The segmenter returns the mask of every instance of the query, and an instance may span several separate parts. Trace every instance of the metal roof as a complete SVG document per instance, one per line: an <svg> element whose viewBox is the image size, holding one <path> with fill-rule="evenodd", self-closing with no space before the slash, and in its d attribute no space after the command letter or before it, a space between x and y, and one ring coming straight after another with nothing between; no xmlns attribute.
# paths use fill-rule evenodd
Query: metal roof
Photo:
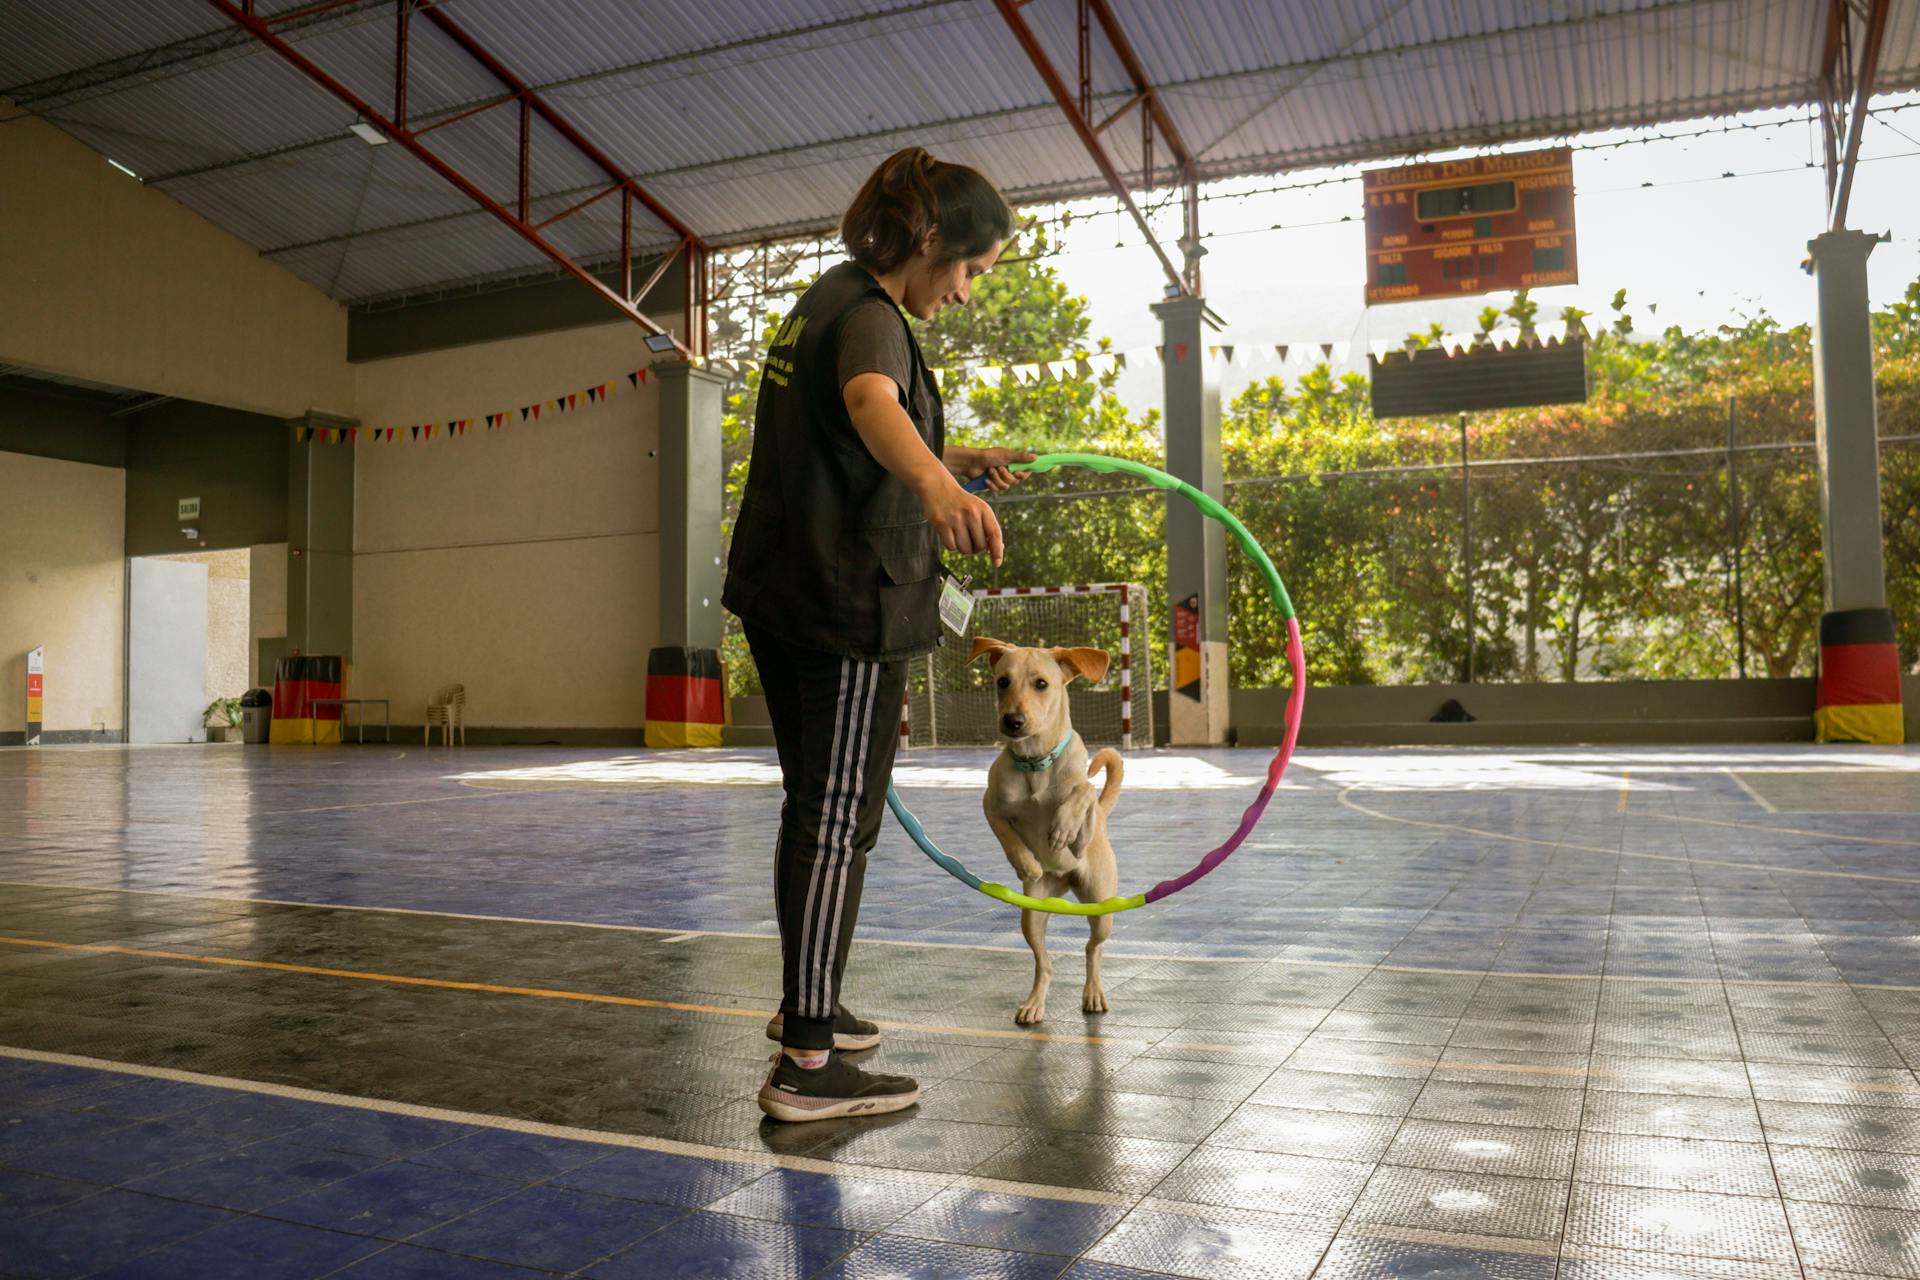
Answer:
<svg viewBox="0 0 1920 1280"><path fill-rule="evenodd" d="M728 245L826 229L878 159L909 142L981 168L1019 202L1105 192L1099 173L989 0L707 0L699 5L638 5L622 0L441 0L466 28L709 244ZM1827 0L1182 0L1112 0L1112 7L1207 179L1258 173L1815 101ZM346 132L353 114L211 9L192 0L11 0L0 58L0 92L95 148L337 299L354 302L540 271L548 262L397 146L371 147ZM302 19L287 31L296 47L372 103L392 98L392 0L365 0ZM409 93L414 126L498 96L499 86L430 25L413 23ZM430 135L432 147L504 200L515 185L514 115L482 112ZM605 183L592 164L552 138L535 138L533 168L536 217L556 212ZM1896 0L1880 59L1881 89L1920 86L1920 2ZM618 244L618 202L604 200L549 232L582 259L605 260ZM1072 0L1037 0L1022 11L1059 67L1075 66L1076 12ZM1132 97L1131 80L1096 38L1095 111L1104 115ZM679 237L636 212L635 250L658 251ZM1114 138L1113 155L1137 184L1138 145ZM261 11L288 12L307 0L278 0Z"/></svg>

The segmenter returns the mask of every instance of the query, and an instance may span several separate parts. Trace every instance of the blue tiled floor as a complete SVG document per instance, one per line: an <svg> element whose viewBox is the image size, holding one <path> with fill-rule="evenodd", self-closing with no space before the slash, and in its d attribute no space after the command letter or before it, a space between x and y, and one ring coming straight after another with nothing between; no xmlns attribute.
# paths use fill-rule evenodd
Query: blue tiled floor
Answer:
<svg viewBox="0 0 1920 1280"><path fill-rule="evenodd" d="M1015 913L961 889L887 828L869 876L861 938L848 997L888 1026L878 1065L918 1074L927 1090L916 1113L861 1123L773 1126L748 1101L769 1052L760 1025L778 982L765 865L775 819L769 752L0 750L0 851L0 1044L321 1092L297 1097L0 1055L0 1276L258 1277L973 1277L1587 1280L1668 1273L1747 1280L1914 1274L1920 1198L1920 771L1913 753L1779 747L1595 752L1306 752L1250 845L1194 890L1117 920L1103 1017L1077 1010L1080 921L1053 922L1058 973L1045 1044L1021 1041L1010 1019L1030 972ZM1181 871L1250 798L1266 753L1217 752L1133 760L1113 833L1129 888ZM938 838L997 875L978 809L978 755L909 757L907 796ZM440 1108L458 1120L356 1107L339 1095ZM520 1120L568 1127L579 1139L514 1131ZM609 1004L634 995L678 1008Z"/></svg>

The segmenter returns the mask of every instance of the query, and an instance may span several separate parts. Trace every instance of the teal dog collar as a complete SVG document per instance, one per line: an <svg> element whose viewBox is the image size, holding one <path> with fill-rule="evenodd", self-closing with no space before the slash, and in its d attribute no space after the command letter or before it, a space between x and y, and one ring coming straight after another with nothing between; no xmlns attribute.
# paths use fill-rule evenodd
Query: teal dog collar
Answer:
<svg viewBox="0 0 1920 1280"><path fill-rule="evenodd" d="M1054 749L1043 757L1028 759L1020 757L1009 749L1009 754L1016 770L1027 772L1041 772L1050 769L1065 751L1073 738L1073 731L1070 727Z"/></svg>

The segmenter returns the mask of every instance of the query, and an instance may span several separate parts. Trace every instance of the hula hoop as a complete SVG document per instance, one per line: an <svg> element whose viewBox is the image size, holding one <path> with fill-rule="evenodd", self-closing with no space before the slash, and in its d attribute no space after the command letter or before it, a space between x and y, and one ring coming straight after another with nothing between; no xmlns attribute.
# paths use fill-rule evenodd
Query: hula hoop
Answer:
<svg viewBox="0 0 1920 1280"><path fill-rule="evenodd" d="M1292 683L1286 707L1284 738L1269 765L1263 786L1227 840L1204 855L1194 867L1177 877L1161 881L1143 893L1086 904L1056 897L1036 898L1002 884L981 879L932 841L915 815L904 805L890 782L886 803L914 843L934 862L966 885L997 900L1025 909L1060 914L1093 916L1128 910L1156 902L1186 888L1212 872L1240 847L1259 821L1282 778L1295 747L1306 688L1305 660L1298 620L1282 580L1265 551L1236 517L1212 497L1167 473L1134 461L1091 454L1065 452L1044 455L1031 463L1014 464L1013 469L1041 474L1059 467L1079 467L1105 473L1125 473L1183 497L1208 518L1222 524L1261 571L1274 604L1286 624L1288 660Z"/></svg>

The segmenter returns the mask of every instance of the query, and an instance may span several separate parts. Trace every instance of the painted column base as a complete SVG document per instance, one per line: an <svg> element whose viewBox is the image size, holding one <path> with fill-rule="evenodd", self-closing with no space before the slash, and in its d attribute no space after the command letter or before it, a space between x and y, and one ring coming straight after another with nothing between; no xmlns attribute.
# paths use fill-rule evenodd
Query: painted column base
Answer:
<svg viewBox="0 0 1920 1280"><path fill-rule="evenodd" d="M1900 665L1891 611L1883 607L1828 612L1822 616L1815 718L1816 739L1821 742L1852 741L1894 746L1904 742Z"/></svg>
<svg viewBox="0 0 1920 1280"><path fill-rule="evenodd" d="M718 649L663 647L649 653L646 699L645 745L652 748L721 747L726 711L723 677Z"/></svg>

